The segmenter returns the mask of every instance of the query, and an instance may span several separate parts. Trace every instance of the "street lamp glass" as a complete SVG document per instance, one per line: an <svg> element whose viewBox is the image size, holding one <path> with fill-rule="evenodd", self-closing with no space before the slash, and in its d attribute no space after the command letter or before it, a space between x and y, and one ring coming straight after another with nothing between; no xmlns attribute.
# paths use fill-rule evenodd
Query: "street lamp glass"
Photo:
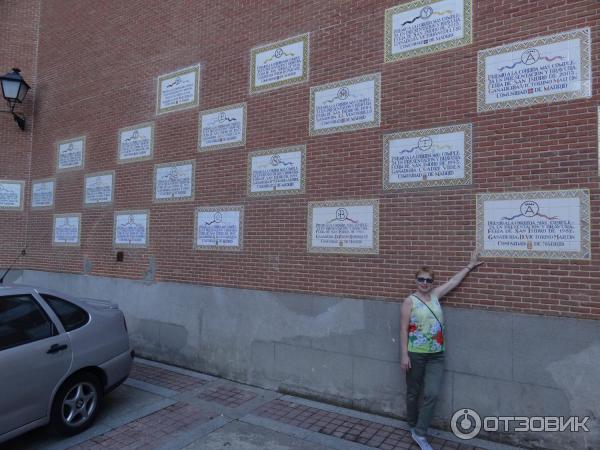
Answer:
<svg viewBox="0 0 600 450"><path fill-rule="evenodd" d="M13 72L6 73L4 76L0 77L2 88L3 97L10 103L16 103L14 102L22 103L29 89L29 87L20 74L20 69L13 69Z"/></svg>

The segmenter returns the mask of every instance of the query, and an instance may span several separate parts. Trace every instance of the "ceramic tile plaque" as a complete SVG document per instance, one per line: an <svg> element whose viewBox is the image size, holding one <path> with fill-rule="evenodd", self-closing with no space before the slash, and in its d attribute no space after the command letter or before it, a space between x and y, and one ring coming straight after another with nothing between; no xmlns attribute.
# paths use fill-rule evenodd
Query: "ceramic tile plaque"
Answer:
<svg viewBox="0 0 600 450"><path fill-rule="evenodd" d="M85 175L84 201L85 206L104 205L110 205L113 201L114 183L115 175L114 171L108 171Z"/></svg>
<svg viewBox="0 0 600 450"><path fill-rule="evenodd" d="M154 124L151 122L121 129L119 133L118 162L123 163L151 159L153 154L154 130Z"/></svg>
<svg viewBox="0 0 600 450"><path fill-rule="evenodd" d="M589 27L576 30L514 43L478 52L478 111L486 111L591 97L591 39Z"/></svg>
<svg viewBox="0 0 600 450"><path fill-rule="evenodd" d="M80 246L80 232L81 214L77 213L71 213L69 214L54 214L53 233L53 246Z"/></svg>
<svg viewBox="0 0 600 450"><path fill-rule="evenodd" d="M243 239L243 206L223 206L221 207L201 207L196 209L195 228L195 248L202 250L221 250L238 251L242 249Z"/></svg>
<svg viewBox="0 0 600 450"><path fill-rule="evenodd" d="M146 210L139 210L137 211L120 211L115 213L114 218L114 227L113 246L116 248L143 248L147 247L148 241L148 234L149 212Z"/></svg>
<svg viewBox="0 0 600 450"><path fill-rule="evenodd" d="M83 168L84 164L85 150L85 137L81 137L58 142L57 144L57 170L62 171L73 170Z"/></svg>
<svg viewBox="0 0 600 450"><path fill-rule="evenodd" d="M590 198L588 190L568 190L564 191L554 191L477 194L477 245L482 256L560 259L590 259Z"/></svg>
<svg viewBox="0 0 600 450"><path fill-rule="evenodd" d="M156 164L154 172L154 200L158 202L169 201L181 201L192 200L194 197L194 178L195 160L184 161L157 165Z"/></svg>
<svg viewBox="0 0 600 450"><path fill-rule="evenodd" d="M184 109L195 107L199 105L200 66L196 65L178 71L160 76L157 83L157 114L161 114Z"/></svg>
<svg viewBox="0 0 600 450"><path fill-rule="evenodd" d="M305 180L305 145L300 146L290 147L276 149L266 150L250 153L248 157L248 177L247 182L248 194L256 196L264 195L287 194L291 194L304 192Z"/></svg>
<svg viewBox="0 0 600 450"><path fill-rule="evenodd" d="M349 201L310 202L308 212L307 241L308 251L312 253L341 253L378 254L379 250L378 236L379 224L379 205L378 200L358 200Z"/></svg>
<svg viewBox="0 0 600 450"><path fill-rule="evenodd" d="M52 208L54 204L55 188L56 183L54 179L46 179L44 180L39 180L33 181L32 185L31 202L31 207L37 209L48 208Z"/></svg>
<svg viewBox="0 0 600 450"><path fill-rule="evenodd" d="M308 79L309 50L309 35L305 34L282 41L251 49L250 92L254 93L277 88L303 82Z"/></svg>
<svg viewBox="0 0 600 450"><path fill-rule="evenodd" d="M458 47L472 43L472 0L417 0L388 9L385 13L385 62L389 62Z"/></svg>
<svg viewBox="0 0 600 450"><path fill-rule="evenodd" d="M385 189L400 189L420 187L463 185L472 183L472 124L462 124L453 126L384 135L384 164L383 185Z"/></svg>
<svg viewBox="0 0 600 450"><path fill-rule="evenodd" d="M212 150L244 146L246 142L246 103L242 103L201 112L199 123L199 138L198 147L199 151Z"/></svg>
<svg viewBox="0 0 600 450"><path fill-rule="evenodd" d="M0 210L23 210L23 193L25 182L17 180L0 180Z"/></svg>
<svg viewBox="0 0 600 450"><path fill-rule="evenodd" d="M310 109L310 120L309 129L310 135L320 135L380 126L380 74L372 74L355 78L311 88Z"/></svg>

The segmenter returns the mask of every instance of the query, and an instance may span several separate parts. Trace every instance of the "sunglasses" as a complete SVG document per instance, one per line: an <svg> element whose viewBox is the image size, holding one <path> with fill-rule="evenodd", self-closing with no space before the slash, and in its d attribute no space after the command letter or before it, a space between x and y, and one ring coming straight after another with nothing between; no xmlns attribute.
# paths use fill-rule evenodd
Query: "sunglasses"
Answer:
<svg viewBox="0 0 600 450"><path fill-rule="evenodd" d="M433 283L433 279L432 278L418 277L416 278L417 282L422 283L432 284Z"/></svg>

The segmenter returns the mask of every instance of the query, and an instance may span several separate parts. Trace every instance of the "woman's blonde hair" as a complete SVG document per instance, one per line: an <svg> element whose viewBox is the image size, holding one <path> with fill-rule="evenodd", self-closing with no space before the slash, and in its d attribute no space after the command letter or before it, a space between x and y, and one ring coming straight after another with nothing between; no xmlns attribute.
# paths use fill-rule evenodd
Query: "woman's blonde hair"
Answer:
<svg viewBox="0 0 600 450"><path fill-rule="evenodd" d="M420 273L428 273L434 281L435 277L435 274L433 270L427 266L421 266L415 273L415 279L417 278Z"/></svg>

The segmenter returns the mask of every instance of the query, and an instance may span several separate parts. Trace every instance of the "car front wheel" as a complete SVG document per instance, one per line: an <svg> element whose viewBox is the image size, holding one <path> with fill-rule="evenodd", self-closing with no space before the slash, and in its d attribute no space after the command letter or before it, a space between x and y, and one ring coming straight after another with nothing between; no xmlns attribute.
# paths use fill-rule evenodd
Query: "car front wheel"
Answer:
<svg viewBox="0 0 600 450"><path fill-rule="evenodd" d="M97 414L101 396L100 383L97 377L93 374L84 372L76 375L70 378L61 386L53 402L50 421L53 429L60 434L68 436L79 433L91 426Z"/></svg>

